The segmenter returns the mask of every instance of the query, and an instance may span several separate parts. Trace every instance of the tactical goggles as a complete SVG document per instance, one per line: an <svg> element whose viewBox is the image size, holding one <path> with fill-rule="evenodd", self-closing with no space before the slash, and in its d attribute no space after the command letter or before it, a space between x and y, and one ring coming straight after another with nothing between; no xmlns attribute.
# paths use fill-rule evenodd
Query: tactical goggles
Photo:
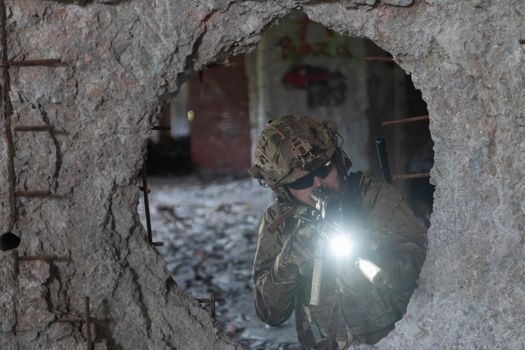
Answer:
<svg viewBox="0 0 525 350"><path fill-rule="evenodd" d="M298 179L291 183L286 185L287 187L295 190L299 190L308 188L313 186L315 177L322 178L320 179L325 179L328 175L332 169L334 165L334 156L322 165L316 169L304 176Z"/></svg>

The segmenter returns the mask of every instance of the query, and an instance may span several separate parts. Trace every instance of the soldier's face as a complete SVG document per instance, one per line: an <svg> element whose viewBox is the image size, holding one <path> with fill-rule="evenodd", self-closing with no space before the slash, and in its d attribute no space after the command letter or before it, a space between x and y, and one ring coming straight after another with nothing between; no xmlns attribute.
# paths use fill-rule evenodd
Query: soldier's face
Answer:
<svg viewBox="0 0 525 350"><path fill-rule="evenodd" d="M331 170L325 178L317 176L314 177L312 186L306 188L300 189L295 189L288 187L289 191L295 199L302 203L310 206L315 208L315 203L311 196L313 189L317 187L321 187L325 188L331 192L338 193L340 189L340 185L339 181L338 172L335 166L332 165Z"/></svg>

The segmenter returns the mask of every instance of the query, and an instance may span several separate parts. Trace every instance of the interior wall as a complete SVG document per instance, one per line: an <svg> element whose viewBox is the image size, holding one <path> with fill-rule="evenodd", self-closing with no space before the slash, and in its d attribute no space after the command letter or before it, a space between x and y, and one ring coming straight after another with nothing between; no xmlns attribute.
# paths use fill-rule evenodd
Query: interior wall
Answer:
<svg viewBox="0 0 525 350"><path fill-rule="evenodd" d="M275 22L270 29L265 32L255 51L247 56L250 85L251 121L255 128L253 135L254 141L270 119L290 114L309 115L325 120L335 120L338 126L338 131L344 138L343 148L352 160L354 170L371 171L377 174L377 155L375 151L375 138L381 136L388 140L393 169L401 168L406 159L406 155L400 144L405 135L381 128L381 123L386 120L407 117L409 107L407 99L406 74L398 65L392 62L368 62L366 56L387 56L389 55L367 39L342 36L318 23L311 21L303 12L295 12Z"/></svg>
<svg viewBox="0 0 525 350"><path fill-rule="evenodd" d="M11 68L10 91L13 125L54 124L66 133L15 133L16 189L53 191L55 198L17 198L18 214L14 232L22 237L19 255L52 254L69 257L70 262L23 262L17 275L13 252L0 253L1 296L0 345L2 349L54 348L71 349L85 344L81 327L55 321L62 317L83 315L85 297L90 296L95 341L98 348L211 349L239 349L217 330L205 311L175 286L154 247L148 244L136 213L139 192L135 178L141 166L147 138L162 100L174 93L191 72L254 47L269 24L296 9L303 9L310 18L344 35L369 38L393 55L402 68L410 73L428 105L435 155L432 180L436 187L427 258L407 313L390 335L375 346L379 349L520 348L525 332L521 314L525 303L524 223L525 121L523 116L525 51L519 40L525 37L525 3L502 1L351 1L315 2L290 0L249 2L93 1L81 6L60 1L7 0L9 59L60 57L65 66L53 68ZM0 221L4 232L11 212L6 192L10 185L7 167L6 131L2 128Z"/></svg>
<svg viewBox="0 0 525 350"><path fill-rule="evenodd" d="M263 36L257 47L257 54L250 56L256 60L250 64L253 69L249 79L254 79L258 90L252 95L257 113L264 113L263 117L257 116L256 134L260 133L267 121L274 118L290 114L309 115L326 120L332 119L337 122L340 134L345 135L346 143L342 146L351 158L356 169L367 170L369 166L366 150L368 130L368 122L365 112L368 101L365 87L366 73L364 69L364 40L341 37L318 24L308 20L305 14L298 12L284 18L270 28Z"/></svg>
<svg viewBox="0 0 525 350"><path fill-rule="evenodd" d="M201 171L217 173L245 174L250 165L250 150L251 146L249 114L249 105L244 55L239 55L230 59L228 64L222 66L207 68L196 74L188 81L188 108L194 112L194 118L191 124L191 160Z"/></svg>

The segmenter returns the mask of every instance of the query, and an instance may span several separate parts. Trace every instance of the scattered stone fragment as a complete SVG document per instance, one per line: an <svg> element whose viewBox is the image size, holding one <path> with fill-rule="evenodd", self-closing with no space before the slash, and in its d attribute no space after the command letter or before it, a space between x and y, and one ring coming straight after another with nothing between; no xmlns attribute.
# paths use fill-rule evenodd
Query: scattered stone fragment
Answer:
<svg viewBox="0 0 525 350"><path fill-rule="evenodd" d="M257 242L257 235L260 219L265 209L272 201L272 193L250 180L199 182L196 177L176 178L168 187L164 178L162 188L157 187L155 177L148 181L152 190L149 197L150 205L153 209L151 215L154 239L165 242L165 246L158 248L167 263L168 269L179 286L195 298L208 298L210 293L214 293L216 298L216 318L219 325L227 334L249 349L298 349L294 323L292 319L279 328L269 328L256 317L254 306L254 287L251 274L251 270ZM142 204L139 208L139 213L144 216ZM203 303L204 308L210 307Z"/></svg>

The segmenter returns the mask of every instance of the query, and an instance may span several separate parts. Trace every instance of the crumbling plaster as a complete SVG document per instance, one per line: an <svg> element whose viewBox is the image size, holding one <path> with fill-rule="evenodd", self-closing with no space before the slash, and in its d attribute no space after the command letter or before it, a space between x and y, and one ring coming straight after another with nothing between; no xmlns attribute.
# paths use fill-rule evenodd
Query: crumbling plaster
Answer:
<svg viewBox="0 0 525 350"><path fill-rule="evenodd" d="M525 36L525 4L521 1L435 1L169 1L84 1L80 4L61 1L7 0L9 59L61 58L65 65L58 68L11 68L11 100L14 108L13 125L53 124L67 133L15 133L17 189L50 190L59 197L43 199L18 199L19 217L14 231L22 236L20 254L46 253L71 256L71 263L23 263L17 277L12 253L0 253L0 349L70 349L83 347L82 327L53 322L63 314L81 315L84 296L91 296L93 316L112 320L96 323L97 349L236 349L215 327L205 311L174 286L155 248L148 245L136 212L139 193L135 179L142 163L146 140L161 100L179 87L191 72L253 47L271 22L299 8L313 19L344 35L368 37L393 55L399 65L409 72L428 105L435 155L432 181L436 188L427 259L407 313L393 332L376 346L380 349L520 349L523 345L525 292L524 233L525 164L524 49L517 41ZM8 215L6 149L1 143L0 212L4 232Z"/></svg>

